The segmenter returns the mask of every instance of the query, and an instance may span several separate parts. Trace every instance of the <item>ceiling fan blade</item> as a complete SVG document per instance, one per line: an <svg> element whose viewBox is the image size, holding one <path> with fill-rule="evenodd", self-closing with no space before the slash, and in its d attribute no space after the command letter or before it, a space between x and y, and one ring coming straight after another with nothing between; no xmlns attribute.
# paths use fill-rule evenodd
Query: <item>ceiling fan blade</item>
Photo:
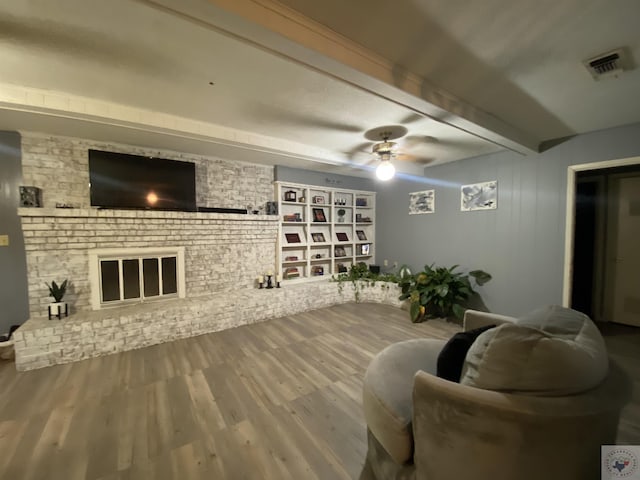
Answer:
<svg viewBox="0 0 640 480"><path fill-rule="evenodd" d="M345 153L348 157L352 159L358 154L364 154L362 153L370 154L371 150L372 142L365 142L355 146L351 149Z"/></svg>
<svg viewBox="0 0 640 480"><path fill-rule="evenodd" d="M430 157L423 157L409 154L405 153L402 153L395 156L398 160L411 162L416 163L422 165L427 165L435 161L437 159Z"/></svg>
<svg viewBox="0 0 640 480"><path fill-rule="evenodd" d="M425 116L415 112L411 112L399 122L399 123L403 125L413 123L421 120L427 118Z"/></svg>
<svg viewBox="0 0 640 480"><path fill-rule="evenodd" d="M319 117L311 114L306 114L300 111L294 111L282 109L275 106L261 104L253 107L251 114L258 118L278 124L287 124L299 126L305 126L313 128L327 129L352 133L362 133L365 129L360 126L326 118Z"/></svg>

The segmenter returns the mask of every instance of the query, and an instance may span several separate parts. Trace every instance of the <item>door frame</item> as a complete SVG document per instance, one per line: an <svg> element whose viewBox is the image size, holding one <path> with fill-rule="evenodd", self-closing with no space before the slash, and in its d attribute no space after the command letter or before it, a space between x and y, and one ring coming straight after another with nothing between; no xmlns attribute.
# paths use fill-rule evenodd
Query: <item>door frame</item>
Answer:
<svg viewBox="0 0 640 480"><path fill-rule="evenodd" d="M582 164L570 165L567 170L566 209L565 232L565 251L564 260L563 283L562 305L570 308L572 289L573 262L574 248L575 213L576 189L576 177L578 172L611 168L633 165L640 165L640 157L631 157L627 158Z"/></svg>

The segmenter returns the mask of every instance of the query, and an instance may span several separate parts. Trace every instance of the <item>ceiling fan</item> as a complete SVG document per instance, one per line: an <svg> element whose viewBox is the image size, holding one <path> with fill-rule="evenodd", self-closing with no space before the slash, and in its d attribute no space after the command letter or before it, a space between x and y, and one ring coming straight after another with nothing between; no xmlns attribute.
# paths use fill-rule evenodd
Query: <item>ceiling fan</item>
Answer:
<svg viewBox="0 0 640 480"><path fill-rule="evenodd" d="M434 159L417 157L400 151L400 147L398 143L391 141L404 137L408 133L408 129L400 125L385 126L378 127L368 130L365 134L365 138L376 142L371 146L371 150L376 160L380 162L376 168L376 176L381 180L385 181L393 178L396 169L391 161L395 159L411 161L423 164L429 163ZM421 142L425 141L426 137L405 137L406 144Z"/></svg>

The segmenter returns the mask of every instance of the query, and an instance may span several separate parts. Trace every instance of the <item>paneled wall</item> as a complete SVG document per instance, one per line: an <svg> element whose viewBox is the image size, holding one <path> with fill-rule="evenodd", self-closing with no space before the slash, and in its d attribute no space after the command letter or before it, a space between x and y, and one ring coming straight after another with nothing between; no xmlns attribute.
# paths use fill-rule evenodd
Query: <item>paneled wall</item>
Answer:
<svg viewBox="0 0 640 480"><path fill-rule="evenodd" d="M377 259L406 263L417 269L432 263L448 266L458 264L467 270L479 268L488 271L495 278L479 291L490 310L500 313L518 315L545 304L560 304L562 300L566 207L567 168L571 165L640 156L640 123L628 126L575 136L540 154L523 156L509 152L502 152L425 169L425 178L412 181L396 179L386 184L377 184ZM490 180L498 180L498 210L467 212L460 212L460 186ZM436 189L435 213L423 215L408 215L409 192Z"/></svg>

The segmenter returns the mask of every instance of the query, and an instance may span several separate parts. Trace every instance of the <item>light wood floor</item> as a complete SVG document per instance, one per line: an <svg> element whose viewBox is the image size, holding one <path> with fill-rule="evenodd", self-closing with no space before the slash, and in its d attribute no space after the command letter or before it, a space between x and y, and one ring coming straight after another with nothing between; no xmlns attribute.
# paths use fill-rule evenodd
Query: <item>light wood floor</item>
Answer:
<svg viewBox="0 0 640 480"><path fill-rule="evenodd" d="M373 355L390 343L416 337L447 338L460 327L438 321L415 325L410 323L407 312L383 305L348 304L134 351L18 374L11 363L0 363L0 479L124 479L328 479L357 479L366 451L365 427L361 409L361 388L363 373ZM636 374L640 335L635 329L610 329L608 340L613 355ZM640 400L625 410L618 443L640 443Z"/></svg>

